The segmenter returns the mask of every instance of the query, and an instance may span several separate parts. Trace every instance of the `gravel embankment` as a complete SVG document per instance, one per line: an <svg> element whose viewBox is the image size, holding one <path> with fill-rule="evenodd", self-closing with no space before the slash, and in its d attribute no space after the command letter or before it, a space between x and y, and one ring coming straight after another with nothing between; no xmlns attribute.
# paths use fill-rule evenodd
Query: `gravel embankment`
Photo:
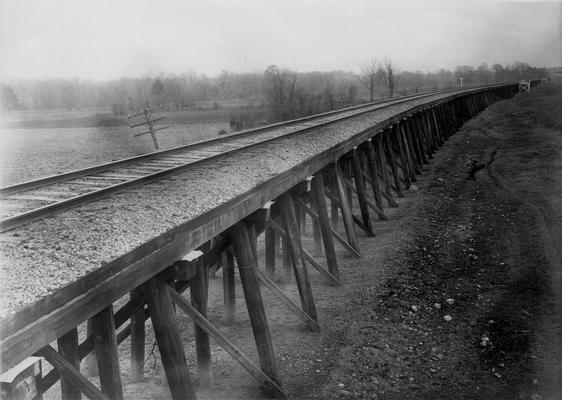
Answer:
<svg viewBox="0 0 562 400"><path fill-rule="evenodd" d="M29 224L0 235L0 293L0 318L8 313L13 313L17 307L31 303L82 277L165 232L190 220L197 216L226 202L323 151L392 116L415 106L444 96L438 95L399 105L303 134L297 138L281 139L259 148L242 152L225 160L212 162L162 180L85 205Z"/></svg>

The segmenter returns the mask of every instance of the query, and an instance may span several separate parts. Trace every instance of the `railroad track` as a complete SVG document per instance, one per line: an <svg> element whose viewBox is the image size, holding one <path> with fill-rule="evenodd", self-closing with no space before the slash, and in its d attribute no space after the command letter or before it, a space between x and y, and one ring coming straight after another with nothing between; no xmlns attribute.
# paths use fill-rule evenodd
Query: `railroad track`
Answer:
<svg viewBox="0 0 562 400"><path fill-rule="evenodd" d="M207 161L266 143L273 140L301 133L386 107L438 94L444 92L432 92L398 99L367 104L270 125L188 145L181 146L61 174L0 188L0 233L47 216L140 184L145 183L190 168Z"/></svg>

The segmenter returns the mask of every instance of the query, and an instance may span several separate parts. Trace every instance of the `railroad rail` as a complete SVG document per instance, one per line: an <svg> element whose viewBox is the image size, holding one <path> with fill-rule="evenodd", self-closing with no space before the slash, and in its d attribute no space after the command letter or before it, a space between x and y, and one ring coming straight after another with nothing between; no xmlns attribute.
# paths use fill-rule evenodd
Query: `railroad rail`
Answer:
<svg viewBox="0 0 562 400"><path fill-rule="evenodd" d="M433 92L410 96L394 100L386 100L329 112L248 130L231 135L134 157L4 187L0 188L0 208L3 214L0 220L0 233L29 222L140 184L164 177L211 160L254 147L282 137L295 135L392 105L403 103L445 92Z"/></svg>
<svg viewBox="0 0 562 400"><path fill-rule="evenodd" d="M271 135L266 145L260 142L266 157L274 157L278 142L303 152L298 158L260 180L248 173L246 186L230 196L171 224L163 223L159 230L147 233L121 252L109 252L110 244L124 234L120 225L98 244L101 264L54 289L22 303L14 302L0 320L1 373L15 367L28 356L41 356L55 368L35 383L40 394L60 380L63 398L76 399L82 394L93 399L123 399L123 387L120 374L118 344L131 337L131 369L134 379L142 379L141 367L145 356L145 320L151 317L172 399L195 398L195 391L186 362L173 304L194 321L197 362L200 387L212 388L211 338L228 353L273 396L286 397L277 367L263 302L262 287L266 288L291 309L311 331L321 330L311 288L310 273L319 274L327 284L336 286L346 282L339 270L336 248L357 258L361 253L357 238L360 233L371 237L375 218L386 219L385 207L394 207L440 146L466 122L494 102L516 95L518 84L505 84L432 95L384 106L380 104L367 112L357 109L348 115L330 114L324 122L320 119L295 122L238 135L251 148L225 147L229 139L206 143L200 146L217 146L214 152L190 149L199 155L192 160L183 155L175 162L154 161L174 153L175 149L150 155L141 161L164 169L139 168L140 178L177 168L173 182L156 175L143 193L147 196L167 184L180 188L190 179L189 162L196 163L211 174L214 164L204 157L215 157L219 151L254 162L256 171L264 167L249 136ZM232 324L235 318L235 266L238 271L257 347L259 366L252 363L207 317L209 271L221 269L224 289L225 324ZM22 250L22 237L31 234L40 238L45 247L62 229L56 214L42 220L17 226L0 235L2 243L10 243L10 249L1 249L3 257L16 269L26 261L32 265L13 272L24 280L26 271L39 275L47 262L58 268L65 263L33 249ZM96 354L101 385L96 385L80 372L80 361L89 354ZM312 221L315 246L322 247L324 258L315 257L302 243L303 225L307 218ZM67 178L84 180L91 174L118 175L113 168L131 168L137 161L130 159L123 164L99 170ZM274 282L277 277L286 282L294 280L301 300L299 305ZM181 204L187 190L158 197L161 203ZM167 218L166 210L162 208L151 214L150 225ZM78 341L78 326L87 320L90 328L84 341ZM264 257L258 257L257 238L263 234ZM73 230L89 230L88 224L77 218ZM284 263L276 265L280 251L277 238L283 243ZM41 189L28 187L4 196ZM66 253L78 256L82 249L72 248ZM180 293L190 292L191 303ZM139 202L134 193L128 202ZM113 196L105 200L104 207L111 203ZM48 184L69 184L63 181ZM189 212L184 206L179 212Z"/></svg>

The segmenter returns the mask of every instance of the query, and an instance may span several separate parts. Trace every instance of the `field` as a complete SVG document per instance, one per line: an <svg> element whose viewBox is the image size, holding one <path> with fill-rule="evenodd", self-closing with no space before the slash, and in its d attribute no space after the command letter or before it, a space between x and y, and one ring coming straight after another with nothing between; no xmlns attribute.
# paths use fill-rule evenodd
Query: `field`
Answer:
<svg viewBox="0 0 562 400"><path fill-rule="evenodd" d="M0 120L0 185L4 186L106 162L152 152L154 148L150 135L136 137L132 135L142 132L142 127L132 129L128 127L132 120L97 111L80 111L64 112L56 112L20 113L3 116ZM158 142L163 149L216 137L221 128L229 131L229 111L206 111L158 113L157 116L163 115L169 117L158 126L170 125L169 129L157 132Z"/></svg>

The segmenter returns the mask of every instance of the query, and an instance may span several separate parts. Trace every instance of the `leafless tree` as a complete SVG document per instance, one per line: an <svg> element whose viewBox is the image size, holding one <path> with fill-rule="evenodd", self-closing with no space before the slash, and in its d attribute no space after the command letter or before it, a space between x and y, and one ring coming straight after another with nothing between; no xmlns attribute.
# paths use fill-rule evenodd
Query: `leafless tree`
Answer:
<svg viewBox="0 0 562 400"><path fill-rule="evenodd" d="M377 64L376 60L372 59L361 66L360 79L364 86L369 90L370 98L370 102L373 102L374 89L376 85Z"/></svg>
<svg viewBox="0 0 562 400"><path fill-rule="evenodd" d="M377 71L376 70L375 81L379 82L385 86L389 91L389 98L393 98L396 86L398 84L399 78L396 73L396 69L392 61L389 57L385 57L383 62L379 63Z"/></svg>

